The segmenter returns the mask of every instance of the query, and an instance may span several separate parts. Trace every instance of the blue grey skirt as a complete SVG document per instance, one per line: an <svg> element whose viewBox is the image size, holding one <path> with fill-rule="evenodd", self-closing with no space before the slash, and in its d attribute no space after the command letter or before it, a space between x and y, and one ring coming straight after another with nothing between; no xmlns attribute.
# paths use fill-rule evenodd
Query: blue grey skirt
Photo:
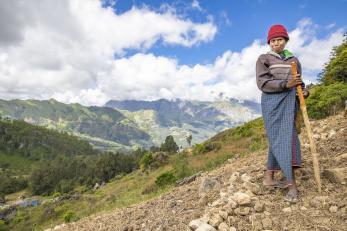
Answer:
<svg viewBox="0 0 347 231"><path fill-rule="evenodd" d="M295 116L298 109L298 104L296 100L296 89L292 88L291 90L277 93L262 93L261 101L263 120L264 118L265 127L269 143L268 160L267 166L268 170L281 170L289 183L293 180L293 167L301 167L301 158L300 143L295 126Z"/></svg>

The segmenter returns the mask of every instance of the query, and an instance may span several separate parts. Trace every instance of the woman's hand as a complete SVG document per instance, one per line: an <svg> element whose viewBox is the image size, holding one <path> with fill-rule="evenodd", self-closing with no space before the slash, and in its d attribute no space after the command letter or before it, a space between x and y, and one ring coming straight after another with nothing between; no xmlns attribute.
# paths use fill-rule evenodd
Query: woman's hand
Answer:
<svg viewBox="0 0 347 231"><path fill-rule="evenodd" d="M308 98L308 97L310 94L308 90L307 89L303 89L303 96L305 99Z"/></svg>
<svg viewBox="0 0 347 231"><path fill-rule="evenodd" d="M298 74L294 76L293 77L293 78L288 81L286 85L286 88L290 88L295 87L302 84L301 76L302 75Z"/></svg>

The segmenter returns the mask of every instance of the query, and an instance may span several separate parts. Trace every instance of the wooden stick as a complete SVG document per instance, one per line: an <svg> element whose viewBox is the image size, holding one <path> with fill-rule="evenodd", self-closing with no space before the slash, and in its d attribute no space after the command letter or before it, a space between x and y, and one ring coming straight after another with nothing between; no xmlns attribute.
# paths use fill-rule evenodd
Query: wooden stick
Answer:
<svg viewBox="0 0 347 231"><path fill-rule="evenodd" d="M314 174L315 180L318 188L318 192L321 193L321 186L320 171L319 167L318 156L311 129L310 122L308 116L304 97L301 85L297 85L297 91L299 98L300 104L300 108L302 112L303 117L310 145L310 148L312 156ZM291 62L291 69L293 77L294 79L297 74L298 74L297 69L296 63L295 62Z"/></svg>

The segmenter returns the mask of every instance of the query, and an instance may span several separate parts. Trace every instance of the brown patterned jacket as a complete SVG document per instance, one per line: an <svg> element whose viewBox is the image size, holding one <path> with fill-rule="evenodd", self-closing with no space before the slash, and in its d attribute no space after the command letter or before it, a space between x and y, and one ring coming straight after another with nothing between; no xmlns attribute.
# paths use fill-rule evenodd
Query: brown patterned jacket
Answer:
<svg viewBox="0 0 347 231"><path fill-rule="evenodd" d="M258 88L263 92L268 93L282 92L288 90L285 86L287 81L292 78L291 71L291 62L297 62L298 72L300 75L302 72L301 65L298 59L289 52L288 51L289 55L285 58L274 52L272 51L267 53L260 55L257 61L256 66L256 80Z"/></svg>

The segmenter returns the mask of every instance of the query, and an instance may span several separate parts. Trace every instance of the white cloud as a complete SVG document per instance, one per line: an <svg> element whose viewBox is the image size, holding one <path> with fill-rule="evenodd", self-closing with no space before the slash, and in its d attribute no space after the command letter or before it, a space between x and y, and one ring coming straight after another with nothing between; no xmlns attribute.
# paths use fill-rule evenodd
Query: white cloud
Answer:
<svg viewBox="0 0 347 231"><path fill-rule="evenodd" d="M258 56L268 50L268 45L257 40L239 52L226 51L209 64L181 65L174 59L145 52L159 41L165 44L190 47L214 39L217 29L212 19L204 23L195 23L176 14L174 10L168 8L160 13L145 7L139 8L135 7L121 14L115 14L111 8L101 8L100 2L91 0L64 0L58 1L38 0L34 6L25 1L7 1L0 4L16 3L5 9L12 10L13 19L4 18L8 24L0 33L0 98L10 99L15 98L27 98L46 99L52 97L67 103L77 102L87 105L101 105L111 99L139 99L152 100L160 98L172 99L177 98L200 100L215 100L222 93L226 97L259 101L260 92L255 85L255 63ZM319 72L328 59L332 47L342 42L342 31L336 30L321 40L315 36L316 26L308 19L303 19L291 33L288 47L299 57L310 80L314 82L315 74ZM129 57L123 56L129 48L142 51ZM17 17L19 11L25 19ZM5 36L6 30L11 32ZM18 30L13 30L13 26Z"/></svg>
<svg viewBox="0 0 347 231"><path fill-rule="evenodd" d="M193 0L191 6L193 6L191 7L200 11L203 11L203 9L202 9L198 0Z"/></svg>
<svg viewBox="0 0 347 231"><path fill-rule="evenodd" d="M43 98L54 96L70 95L69 99L86 103L93 101L87 99L89 94L91 98L100 98L94 89L98 89L100 73L107 73L113 65L114 56L121 57L127 49L136 49L145 51L157 42L172 45L177 45L189 47L212 40L217 29L212 20L202 23L195 23L188 19L180 17L170 10L157 12L146 7L139 8L135 7L121 14L115 14L112 8L101 8L101 1L91 0L63 0L59 1L37 0L34 5L29 1L1 1L0 12L1 25L0 38L0 98Z"/></svg>

